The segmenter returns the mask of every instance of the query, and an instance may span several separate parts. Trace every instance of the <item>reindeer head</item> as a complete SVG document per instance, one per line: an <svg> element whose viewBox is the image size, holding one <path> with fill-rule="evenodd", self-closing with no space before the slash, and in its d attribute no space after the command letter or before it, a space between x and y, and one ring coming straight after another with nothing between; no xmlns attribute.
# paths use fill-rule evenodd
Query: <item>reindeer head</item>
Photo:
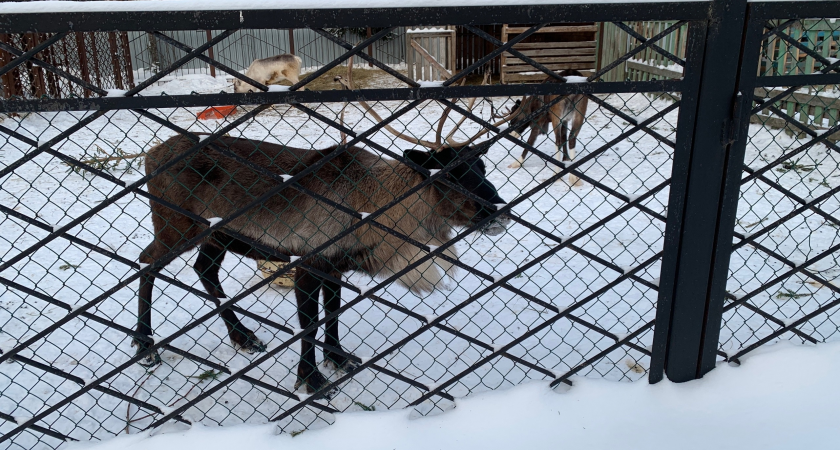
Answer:
<svg viewBox="0 0 840 450"><path fill-rule="evenodd" d="M435 205L437 212L453 225L470 226L482 221L498 210L500 206L507 203L499 196L496 187L486 178L486 166L481 158L487 151L464 158L458 158L463 154L472 153L474 142L489 131L486 127L464 142L456 142L453 137L467 117L462 117L445 137L442 137L444 124L452 108L446 107L437 125L434 142L415 138L399 132L389 125L385 125L385 129L400 139L429 149L429 151L409 150L403 153L407 159L428 170L439 170L452 164L458 164L447 172L443 182L433 184L441 196L441 204ZM491 236L501 234L511 221L510 216L500 215L484 225L480 231ZM383 119L365 101L358 101L376 121L382 123ZM495 128L510 120L518 112L519 102L516 109L508 112L507 117L494 124ZM352 83L338 76L333 80L343 85L345 89L353 90ZM472 111L476 99L471 97L467 109ZM488 72L482 84L488 83ZM452 184L457 185L459 189L452 188Z"/></svg>
<svg viewBox="0 0 840 450"><path fill-rule="evenodd" d="M234 92L237 93L258 92L259 90L254 86L244 82L238 79L234 79L233 84Z"/></svg>
<svg viewBox="0 0 840 450"><path fill-rule="evenodd" d="M443 176L445 183L435 183L434 187L440 195L439 203L435 207L436 212L455 225L468 226L475 224L485 219L506 203L499 195L495 186L486 178L486 168L484 162L478 154L456 162L460 154L472 151L469 146L457 148L447 147L436 152L415 150L408 150L403 154L407 159L424 168L433 171L442 169L452 164L457 164ZM497 235L504 231L510 222L510 217L501 216L492 220L482 228L481 232L490 235ZM456 189L450 186L455 185L462 189Z"/></svg>

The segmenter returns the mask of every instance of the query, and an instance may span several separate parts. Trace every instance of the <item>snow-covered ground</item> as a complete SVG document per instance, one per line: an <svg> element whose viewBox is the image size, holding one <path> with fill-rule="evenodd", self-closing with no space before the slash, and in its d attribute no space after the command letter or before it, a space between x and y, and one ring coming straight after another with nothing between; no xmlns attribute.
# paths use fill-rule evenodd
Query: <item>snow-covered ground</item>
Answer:
<svg viewBox="0 0 840 450"><path fill-rule="evenodd" d="M632 207L576 242L577 246L617 265L609 268L568 248L558 252L511 281L514 286L563 310L661 252L664 223ZM379 364L429 386L449 380L492 352L442 331L429 331L397 350L388 347L425 324L372 301L364 301L341 316L344 347L362 357L389 353ZM561 375L583 363L654 318L657 292L639 281L625 280L574 312L579 319L608 331L610 336L564 318L512 348L510 353ZM0 204L50 225L64 225L121 189L106 180L73 172L55 158L41 154L2 180ZM1 275L72 305L93 298L133 273L135 269L57 238ZM87 380L96 378L134 355L129 340L123 333L88 320L74 319L21 354ZM584 173L623 196L638 196L671 177L672 149L641 132L622 140L582 166ZM588 183L573 189L561 181L539 192L515 207L514 212L553 235L572 237L628 203ZM498 290L462 308L444 324L498 348L552 317L553 312L508 291ZM108 381L107 386L165 408L182 405L228 375L206 375L210 368L169 352L163 352L164 364L150 373L136 365ZM54 148L79 158L122 152L133 155L174 133L128 110L108 113ZM87 393L41 423L78 439L101 438L146 427L156 418L111 396ZM151 240L148 202L132 193L70 232L133 261ZM184 413L190 421L207 424L262 423L299 402L237 380ZM518 224L499 237L471 236L457 244L462 261L488 274L505 275L553 248L557 243ZM0 365L0 412L23 417L33 415L79 388L78 384L17 363ZM276 106L231 132L299 147L325 147L338 142L338 132L290 107ZM422 390L369 369L345 384L329 405L341 411L403 408L421 396ZM0 347L11 347L66 316L66 311L3 286L0 291ZM552 175L554 170L531 154L520 169L507 168L522 151L510 142L494 144L487 156L489 177L507 201L515 199ZM759 240L790 258L810 258L836 243L837 231L818 216L803 214ZM796 160L801 167L784 172L771 171L767 175L803 197L814 198L839 185L836 157L817 144ZM791 277L753 301L787 322L836 298L829 289ZM443 289L421 298L395 285L380 295L424 316L443 314L488 284L482 279L462 271ZM157 335L169 336L211 307L199 298L158 280L152 321ZM236 371L254 358L234 351L227 341L224 324L219 319L190 330L172 345ZM457 398L548 376L499 357L444 390ZM753 232L796 207L759 184L748 184L739 209L739 232ZM577 375L612 380L637 380L646 376L648 357L624 346L581 370ZM731 292L748 292L783 269L760 252L746 246L733 257ZM590 102L587 121L579 137L578 158L583 158L633 126ZM722 349L731 353L780 327L740 307L726 316L727 326L721 336ZM293 329L298 327L292 293L269 286L238 302L240 306ZM63 112L4 119L2 125L43 143L90 113ZM754 168L807 141L753 124L747 162ZM5 216L0 235L0 256L5 260L39 241L47 232ZM252 377L292 390L298 348L295 344L249 373ZM131 328L136 322L136 283L132 283L89 311ZM183 94L231 89L223 80L192 74L149 89L143 95ZM229 295L250 287L262 279L251 261L230 257L224 261L222 281ZM637 93L601 97L629 115L644 120L672 104ZM393 126L430 138L440 105L430 103L401 117ZM200 108L180 108L153 112L190 131L213 131L234 119L204 122L194 119ZM285 432L323 426L336 420L333 415L306 408L279 424ZM184 283L201 288L191 267L192 253L170 263L166 272ZM32 149L10 138L0 149L0 160L5 167ZM821 340L836 336L835 321L821 319L801 327ZM274 346L289 337L285 333L244 319L260 338ZM108 170L128 183L141 177L142 171L136 159ZM678 110L673 110L651 127L673 141ZM368 129L374 123L351 105L344 120L357 131ZM833 255L812 266L831 282L840 276ZM454 404L439 397L416 408L415 416L450 409ZM668 188L641 202L653 211L665 216ZM398 150L412 147L383 131L372 140ZM659 275L659 259L636 274L656 285ZM343 104L308 105L335 119ZM643 349L651 345L652 329L630 341ZM835 195L820 205L835 216L839 205ZM400 109L400 101L378 104L380 114ZM476 124L466 121L458 140L479 130ZM348 279L359 286L372 283L368 278L354 273ZM24 433L16 439L26 448L37 435ZM551 154L554 144L543 137L536 145ZM475 111L489 119L490 107L484 102ZM621 412L634 416L636 403L626 403ZM537 396L542 388L536 384L522 389ZM0 421L0 434L11 430L15 425ZM510 99L495 99L496 106L510 106ZM629 389L638 393L645 389L641 383ZM379 86L395 85L384 77ZM453 112L449 125L460 118Z"/></svg>
<svg viewBox="0 0 840 450"><path fill-rule="evenodd" d="M653 450L685 449L764 450L802 448L817 450L836 449L840 431L834 412L840 399L840 390L836 389L836 376L840 371L840 342L813 348L779 344L746 358L741 367L721 366L701 380L680 384L664 381L656 385L640 382L631 384L589 379L576 379L573 388L552 391L545 382L531 382L514 388L487 393L457 400L455 409L440 415L410 421L408 411L358 412L337 415L335 424L325 429L308 431L293 437L287 434L279 435L273 425L241 425L225 428L194 426L190 429L169 424L149 438L149 432L119 437L103 443L73 443L66 450L169 450L187 448L222 450L244 446L251 450L285 449L304 450L339 447L346 450L449 450L519 449L554 450L561 448L604 450L643 448Z"/></svg>

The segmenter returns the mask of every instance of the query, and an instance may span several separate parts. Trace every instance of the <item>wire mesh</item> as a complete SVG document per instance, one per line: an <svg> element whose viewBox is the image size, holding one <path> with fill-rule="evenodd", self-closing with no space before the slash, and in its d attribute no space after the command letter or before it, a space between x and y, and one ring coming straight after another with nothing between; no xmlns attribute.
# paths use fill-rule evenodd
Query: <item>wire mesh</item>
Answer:
<svg viewBox="0 0 840 450"><path fill-rule="evenodd" d="M273 421L286 433L328 425L336 412L411 407L417 416L449 410L457 397L538 379L567 382L572 375L638 381L648 370L682 81L619 84L597 91L632 55L653 49L685 23L668 23L625 54L603 61L595 73L557 73L479 27L458 28L493 49L466 61L442 86L465 82L461 96L442 98L433 87L425 100L398 97L402 88L419 86L405 75L405 68L365 49L402 36L395 28L373 29L361 44L320 29L309 30L342 51L301 75L300 82L278 90L241 74L250 62L226 57L220 49L275 30L236 30L159 35L151 31L133 36L132 47L159 46L137 86L125 92L110 92L90 78L59 75L91 93L174 102L162 107L121 106L82 111L34 111L2 122L0 281L4 289L0 314L0 416L5 448L58 447L65 439L85 440L141 431L169 420L223 425ZM527 85L482 85L489 66L505 50L556 81ZM211 120L197 119L218 92L233 92L227 76L246 81L263 93L224 97L237 111ZM560 153L554 133L563 121L576 142ZM336 72L360 89L336 97ZM179 73L192 65L213 65L218 76ZM306 87L313 101L301 102L277 96ZM267 278L253 259L242 255L280 263ZM296 288L281 287L272 281L294 271ZM439 145L433 158L425 147L397 136ZM315 361L300 354L314 344ZM543 25L536 25L515 39L523 39Z"/></svg>
<svg viewBox="0 0 840 450"><path fill-rule="evenodd" d="M838 268L837 249L840 221L838 199L838 114L840 93L836 85L796 85L757 88L751 112L749 134L733 249L720 348L733 360L765 344L785 340L811 344L837 339L839 329L836 317ZM757 75L772 82L772 77L838 73L840 25L832 19L771 20L765 26Z"/></svg>
<svg viewBox="0 0 840 450"><path fill-rule="evenodd" d="M90 97L92 92L69 80L67 75L78 78L105 89L129 89L134 87L134 73L132 68L128 38L126 32L77 32L66 34L53 44L39 52L36 57L26 61L20 69L5 73L0 79L3 97L48 98ZM56 34L50 33L17 33L15 34L0 34L0 63L7 64L22 54L48 42Z"/></svg>

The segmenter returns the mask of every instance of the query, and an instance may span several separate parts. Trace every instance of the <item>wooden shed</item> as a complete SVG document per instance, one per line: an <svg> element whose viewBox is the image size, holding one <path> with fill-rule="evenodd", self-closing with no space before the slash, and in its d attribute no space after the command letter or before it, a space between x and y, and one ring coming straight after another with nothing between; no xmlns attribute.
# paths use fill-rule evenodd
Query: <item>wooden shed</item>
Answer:
<svg viewBox="0 0 840 450"><path fill-rule="evenodd" d="M594 23L563 23L565 24L547 26L512 47L514 49L555 71L574 69L584 72L594 72L598 66L598 25ZM502 83L519 82L541 82L548 76L521 59L504 52L501 58L501 67L500 74ZM510 39L528 30L532 25L524 24L506 25L502 29L502 42L506 42Z"/></svg>

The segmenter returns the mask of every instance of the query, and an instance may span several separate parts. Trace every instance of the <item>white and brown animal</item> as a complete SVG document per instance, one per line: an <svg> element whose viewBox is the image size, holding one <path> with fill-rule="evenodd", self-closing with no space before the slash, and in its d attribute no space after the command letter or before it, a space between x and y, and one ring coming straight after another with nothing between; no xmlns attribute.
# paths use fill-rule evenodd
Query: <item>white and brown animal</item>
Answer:
<svg viewBox="0 0 840 450"><path fill-rule="evenodd" d="M317 322L319 297L323 291L325 312L330 315L340 307L341 285L317 272L338 278L347 271L362 271L376 277L395 275L426 255L426 251L374 226L365 225L340 238L336 238L359 220L324 201L288 187L233 220L201 242L194 266L206 291L215 298L226 298L219 279L220 264L227 252L266 260L266 255L244 240L234 237L232 231L286 256L302 256L334 239L325 249L304 261L309 270L296 268L295 293L301 330ZM505 216L488 219L504 202L486 176L480 154L455 161L472 147L440 145L440 130L435 151L408 150L403 155L413 163L432 171L455 165L444 180L427 185L390 206L374 220L424 245L439 246L453 238L453 227L465 227L484 222L481 232L491 235L501 233L511 221ZM148 192L204 219L224 218L258 198L277 185L274 179L207 147L168 168L147 182ZM402 163L357 147L351 147L299 181L304 189L357 212L373 212L385 207L425 180L427 176ZM321 161L336 149L308 150L244 138L222 137L215 144L278 175L294 175ZM141 252L140 263L153 264L206 229L206 225L152 200L151 205L154 240ZM400 276L397 282L419 295L430 291L453 266L439 258L423 262ZM325 387L327 380L317 368L313 343L303 339L295 389L302 386L310 393ZM150 149L145 157L147 175L154 172L191 148L195 143L177 135ZM266 345L241 323L233 311L227 308L221 314L235 348L250 353L265 351ZM352 370L356 365L340 345L337 317L326 323L324 359L338 370ZM159 268L140 278L137 332L144 336L152 336L151 311L153 284ZM139 352L147 352L140 364L153 365L161 361L156 352L149 352L150 341L136 343ZM458 258L453 246L443 252L450 258ZM307 335L314 340L317 329Z"/></svg>
<svg viewBox="0 0 840 450"><path fill-rule="evenodd" d="M547 135L553 130L555 136L556 154L562 153L562 161L566 162L574 160L577 137L584 122L588 105L588 98L582 94L568 95L531 121L523 123L516 128L514 132L521 135L530 127L530 133L527 142L532 147L539 135ZM517 122L519 117L523 118L556 99L558 95L545 95L541 96L529 96L517 101L515 105L508 114L512 116L511 122ZM524 149L518 160L510 165L509 168L520 168L529 150ZM564 70L558 74L564 77L582 77L581 73L575 70ZM580 183L577 176L569 173L569 185L576 185ZM550 83L556 83L561 81L549 77L545 82Z"/></svg>
<svg viewBox="0 0 840 450"><path fill-rule="evenodd" d="M245 72L246 76L265 85L279 84L280 81L287 80L294 84L299 82L300 73L302 61L300 57L289 54L283 54L267 58L254 60ZM249 91L259 91L256 87L241 80L235 78L233 85L235 93L245 93Z"/></svg>

